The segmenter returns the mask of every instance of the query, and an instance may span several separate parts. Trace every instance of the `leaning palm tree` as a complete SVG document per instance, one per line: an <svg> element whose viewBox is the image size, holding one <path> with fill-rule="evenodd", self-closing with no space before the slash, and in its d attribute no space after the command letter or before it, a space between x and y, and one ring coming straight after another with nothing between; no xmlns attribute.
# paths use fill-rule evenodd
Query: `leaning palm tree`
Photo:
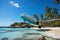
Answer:
<svg viewBox="0 0 60 40"><path fill-rule="evenodd" d="M40 17L42 21L43 19L43 14L40 14Z"/></svg>
<svg viewBox="0 0 60 40"><path fill-rule="evenodd" d="M39 24L39 19L37 15L35 13L34 16L36 20L36 24Z"/></svg>
<svg viewBox="0 0 60 40"><path fill-rule="evenodd" d="M38 20L40 19L38 17L35 13L34 15L35 19Z"/></svg>

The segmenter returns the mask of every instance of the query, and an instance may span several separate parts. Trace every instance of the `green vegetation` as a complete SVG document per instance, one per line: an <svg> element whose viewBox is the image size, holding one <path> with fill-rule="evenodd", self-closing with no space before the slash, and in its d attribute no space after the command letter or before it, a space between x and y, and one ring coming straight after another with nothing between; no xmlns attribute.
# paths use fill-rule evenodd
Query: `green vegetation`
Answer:
<svg viewBox="0 0 60 40"><path fill-rule="evenodd" d="M40 18L44 20L51 20L56 19L60 19L60 15L57 10L56 8L52 8L54 9L47 7L46 8L46 18L43 18L43 16L41 17ZM42 26L49 26L53 27L60 26L60 20L56 20L54 21L42 22Z"/></svg>
<svg viewBox="0 0 60 40"><path fill-rule="evenodd" d="M19 23L21 22L16 22L10 25L11 28L17 28L21 27L22 28L27 28L25 27L29 28L34 26L27 23L25 21L23 22Z"/></svg>
<svg viewBox="0 0 60 40"><path fill-rule="evenodd" d="M34 16L38 22L39 18L38 17L35 13Z"/></svg>
<svg viewBox="0 0 60 40"><path fill-rule="evenodd" d="M16 22L10 25L12 28L19 27L21 26L21 23Z"/></svg>
<svg viewBox="0 0 60 40"><path fill-rule="evenodd" d="M42 20L44 19L43 16L44 18L43 14L40 14L41 21Z"/></svg>

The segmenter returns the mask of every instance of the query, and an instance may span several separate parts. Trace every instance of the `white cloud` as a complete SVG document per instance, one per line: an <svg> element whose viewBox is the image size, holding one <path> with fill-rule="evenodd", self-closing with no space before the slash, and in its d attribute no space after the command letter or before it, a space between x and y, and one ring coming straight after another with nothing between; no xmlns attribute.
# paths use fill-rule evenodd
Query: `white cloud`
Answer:
<svg viewBox="0 0 60 40"><path fill-rule="evenodd" d="M16 7L19 8L20 7L19 4L13 1L10 1L10 3L11 5Z"/></svg>

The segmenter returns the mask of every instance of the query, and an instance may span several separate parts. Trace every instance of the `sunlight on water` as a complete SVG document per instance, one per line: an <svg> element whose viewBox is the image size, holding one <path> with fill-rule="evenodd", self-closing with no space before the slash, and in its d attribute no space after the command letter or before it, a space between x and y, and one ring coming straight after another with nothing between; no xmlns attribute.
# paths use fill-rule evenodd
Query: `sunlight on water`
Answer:
<svg viewBox="0 0 60 40"><path fill-rule="evenodd" d="M30 38L37 37L41 34L38 34L35 30L26 28L0 28L0 39L1 40L1 38L9 38L9 40L11 40L15 38L21 38L25 37ZM28 34L29 32L30 34L31 35ZM32 32L32 36L31 34ZM34 33L36 34L33 34Z"/></svg>
<svg viewBox="0 0 60 40"><path fill-rule="evenodd" d="M46 33L47 31L39 31L39 30L35 30L35 29L29 29L29 28L0 28L0 40L7 40L8 39L8 40L13 40L14 39L14 40L23 40L23 39L28 40L28 39L31 40L34 39L35 40L36 37L36 40L37 40L37 38L39 38L42 37L42 35L46 35ZM5 39L2 39L2 38L5 38ZM41 35L41 34L43 34ZM48 34L49 35L49 34ZM51 38L50 38L51 39ZM55 40L55 39L54 39Z"/></svg>

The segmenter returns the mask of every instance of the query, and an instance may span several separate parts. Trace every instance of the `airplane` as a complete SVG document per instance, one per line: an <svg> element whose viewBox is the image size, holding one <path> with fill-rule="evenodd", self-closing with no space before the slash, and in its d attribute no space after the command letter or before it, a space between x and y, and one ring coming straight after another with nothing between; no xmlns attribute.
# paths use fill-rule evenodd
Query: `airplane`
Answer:
<svg viewBox="0 0 60 40"><path fill-rule="evenodd" d="M22 14L21 17L24 21L25 20L32 25L37 26L38 26L36 23L36 21L30 17L30 16L26 14ZM49 20L43 20L38 22L46 22L44 23L50 22L54 22L56 20L60 20L60 19L53 19Z"/></svg>

